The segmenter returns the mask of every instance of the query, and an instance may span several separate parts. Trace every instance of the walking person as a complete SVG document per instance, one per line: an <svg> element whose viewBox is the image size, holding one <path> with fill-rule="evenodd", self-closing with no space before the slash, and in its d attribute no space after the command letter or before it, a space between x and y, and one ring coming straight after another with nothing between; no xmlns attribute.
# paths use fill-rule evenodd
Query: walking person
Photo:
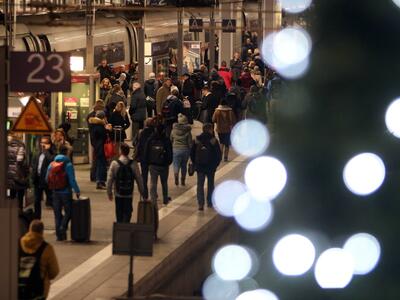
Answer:
<svg viewBox="0 0 400 300"><path fill-rule="evenodd" d="M76 181L74 167L67 155L68 151L67 147L61 146L60 153L55 158L53 162L49 165L46 176L46 180L49 188L53 193L53 207L55 218L55 225L57 241L63 241L67 239L67 231L69 222L71 218L72 204L72 191L74 191L78 200L80 196L80 190ZM62 212L64 209L64 215Z"/></svg>
<svg viewBox="0 0 400 300"><path fill-rule="evenodd" d="M30 225L29 230L20 240L19 245L19 265L18 288L18 299L24 300L33 299L46 299L49 293L50 287L50 280L53 280L59 273L59 267L56 255L53 247L49 243L45 241L43 236L44 226L40 220L33 220Z"/></svg>
<svg viewBox="0 0 400 300"><path fill-rule="evenodd" d="M145 161L149 167L150 177L150 197L156 208L157 204L157 187L158 177L160 177L161 184L162 188L163 202L164 205L167 205L170 200L168 193L168 184L169 166L172 162L173 159L172 154L172 145L170 140L166 137L164 128L162 125L158 125L155 129L155 131L149 138L145 147L145 152L146 157Z"/></svg>
<svg viewBox="0 0 400 300"><path fill-rule="evenodd" d="M108 199L113 202L113 186L114 188L115 201L116 221L118 223L130 223L132 215L133 209L132 203L133 201L134 181L136 181L141 196L145 199L143 183L138 164L136 161L129 158L130 147L125 143L121 143L120 148L120 157L112 162L108 173L107 188Z"/></svg>
<svg viewBox="0 0 400 300"><path fill-rule="evenodd" d="M187 165L190 153L190 149L192 142L191 126L188 124L188 120L186 116L182 114L178 114L178 122L174 123L170 138L172 143L173 153L173 161L174 173L175 185L178 186L179 184L179 171L181 171L181 185L185 187L185 182L187 171Z"/></svg>
<svg viewBox="0 0 400 300"><path fill-rule="evenodd" d="M236 122L235 114L233 112L232 108L228 106L226 99L222 99L221 104L217 108L212 118L213 121L216 125L216 131L218 135L221 148L221 151L224 155L224 161L227 162L228 160L229 150L231 143L230 138L231 132L233 127Z"/></svg>
<svg viewBox="0 0 400 300"><path fill-rule="evenodd" d="M41 219L41 204L43 197L43 193L47 194L46 195L46 207L52 207L52 194L48 187L46 180L46 175L49 164L54 160L56 154L56 150L54 145L52 144L50 136L43 136L40 138L39 153L33 158L32 167L32 180L34 187L34 193L35 197L34 202L34 219Z"/></svg>
<svg viewBox="0 0 400 300"><path fill-rule="evenodd" d="M133 144L136 144L138 138L139 130L143 129L143 124L146 117L146 113L147 109L146 104L146 97L140 84L141 83L135 82L132 86L133 89L131 97L131 102L130 106L129 111L132 121L132 138Z"/></svg>

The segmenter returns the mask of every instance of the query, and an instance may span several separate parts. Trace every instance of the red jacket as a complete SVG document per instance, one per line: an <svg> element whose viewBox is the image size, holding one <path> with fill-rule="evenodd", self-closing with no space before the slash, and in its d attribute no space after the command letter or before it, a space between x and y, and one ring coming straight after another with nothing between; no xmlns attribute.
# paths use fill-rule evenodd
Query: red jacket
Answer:
<svg viewBox="0 0 400 300"><path fill-rule="evenodd" d="M228 91L231 87L232 75L229 70L229 69L223 67L222 66L218 72L219 76L220 76L224 79L225 85Z"/></svg>

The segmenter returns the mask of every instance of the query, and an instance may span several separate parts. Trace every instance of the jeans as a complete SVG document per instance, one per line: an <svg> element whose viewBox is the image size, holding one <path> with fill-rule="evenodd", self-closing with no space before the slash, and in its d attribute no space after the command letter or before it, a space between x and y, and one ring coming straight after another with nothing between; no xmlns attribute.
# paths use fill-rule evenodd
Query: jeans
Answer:
<svg viewBox="0 0 400 300"><path fill-rule="evenodd" d="M143 197L147 199L149 195L148 185L148 181L149 167L146 163L140 163L141 169L142 178L144 187L144 193Z"/></svg>
<svg viewBox="0 0 400 300"><path fill-rule="evenodd" d="M131 218L133 209L132 202L133 201L132 197L128 198L120 197L115 197L116 211L116 217L117 223L130 223Z"/></svg>
<svg viewBox="0 0 400 300"><path fill-rule="evenodd" d="M174 174L179 174L179 170L181 170L181 176L182 178L186 178L187 169L187 165L189 157L189 149L173 149L173 162Z"/></svg>
<svg viewBox="0 0 400 300"><path fill-rule="evenodd" d="M72 193L61 193L53 192L53 207L55 218L55 224L56 234L57 238L62 238L66 236L66 232L68 228L68 224L71 218L72 204ZM64 208L64 216L62 211Z"/></svg>
<svg viewBox="0 0 400 300"><path fill-rule="evenodd" d="M158 177L160 177L162 187L163 199L163 203L166 204L168 203L168 183L169 167L167 166L159 166L151 165L149 166L150 176L150 195L151 199L155 204L157 201L157 187Z"/></svg>
<svg viewBox="0 0 400 300"><path fill-rule="evenodd" d="M212 171L208 173L204 173L197 171L197 195L198 205L201 207L205 206L204 205L205 200L204 189L205 179L207 176L207 203L210 207L212 204L212 196L214 188L214 181L215 173L216 172Z"/></svg>
<svg viewBox="0 0 400 300"><path fill-rule="evenodd" d="M52 194L50 190L47 189L49 188L37 187L35 185L34 192L35 193L34 196L35 196L34 203L34 215L35 219L41 219L41 203L43 196L43 192L45 192L46 196L46 205L52 205Z"/></svg>
<svg viewBox="0 0 400 300"><path fill-rule="evenodd" d="M96 182L99 183L105 183L106 181L107 171L106 162L104 158L102 158L98 157L96 160Z"/></svg>

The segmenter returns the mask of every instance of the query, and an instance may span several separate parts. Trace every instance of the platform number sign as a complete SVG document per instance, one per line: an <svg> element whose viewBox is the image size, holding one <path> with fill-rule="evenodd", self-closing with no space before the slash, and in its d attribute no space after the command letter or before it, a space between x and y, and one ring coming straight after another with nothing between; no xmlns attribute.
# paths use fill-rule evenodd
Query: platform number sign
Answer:
<svg viewBox="0 0 400 300"><path fill-rule="evenodd" d="M222 22L222 32L228 32L232 33L236 32L236 20L234 19L223 19Z"/></svg>
<svg viewBox="0 0 400 300"><path fill-rule="evenodd" d="M69 92L71 88L70 53L66 52L11 52L10 59L10 90L14 92L39 92L43 91L50 92Z"/></svg>

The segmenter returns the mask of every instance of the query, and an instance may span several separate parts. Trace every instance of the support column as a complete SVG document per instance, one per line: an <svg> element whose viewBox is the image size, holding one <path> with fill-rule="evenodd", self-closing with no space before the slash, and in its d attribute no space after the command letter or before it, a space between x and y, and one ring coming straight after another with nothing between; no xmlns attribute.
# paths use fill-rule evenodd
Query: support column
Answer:
<svg viewBox="0 0 400 300"><path fill-rule="evenodd" d="M241 52L242 44L242 32L244 31L244 27L245 23L243 19L243 13L242 11L243 7L243 3L241 2L237 2L239 3L235 3L233 7L234 7L236 11L232 15L236 20L237 28L238 28L235 34L233 34L234 37L233 52ZM232 52L231 55L233 54Z"/></svg>
<svg viewBox="0 0 400 300"><path fill-rule="evenodd" d="M145 36L144 21L142 18L140 25L138 29L138 60L139 82L143 88L144 85L145 79Z"/></svg>
<svg viewBox="0 0 400 300"><path fill-rule="evenodd" d="M210 14L209 33L209 44L208 48L209 66L209 70L210 72L212 68L213 69L215 62L215 25L214 12L214 8L213 6L210 10Z"/></svg>
<svg viewBox="0 0 400 300"><path fill-rule="evenodd" d="M219 36L219 62L226 61L229 68L229 62L232 57L234 50L233 45L233 41L235 34L236 33L224 33L220 29ZM233 7L233 4L229 2L231 1L226 0L222 2L220 2L221 14L221 19L234 19L232 11ZM238 29L239 32L242 29Z"/></svg>
<svg viewBox="0 0 400 300"><path fill-rule="evenodd" d="M178 32L177 51L177 66L178 78L180 78L183 74L183 13L182 9L179 9L177 13L177 26Z"/></svg>
<svg viewBox="0 0 400 300"><path fill-rule="evenodd" d="M282 13L277 9L281 9L280 8L276 0L264 0L264 5L263 9L264 13L263 21L264 19L263 30L263 35L265 36L281 28Z"/></svg>

